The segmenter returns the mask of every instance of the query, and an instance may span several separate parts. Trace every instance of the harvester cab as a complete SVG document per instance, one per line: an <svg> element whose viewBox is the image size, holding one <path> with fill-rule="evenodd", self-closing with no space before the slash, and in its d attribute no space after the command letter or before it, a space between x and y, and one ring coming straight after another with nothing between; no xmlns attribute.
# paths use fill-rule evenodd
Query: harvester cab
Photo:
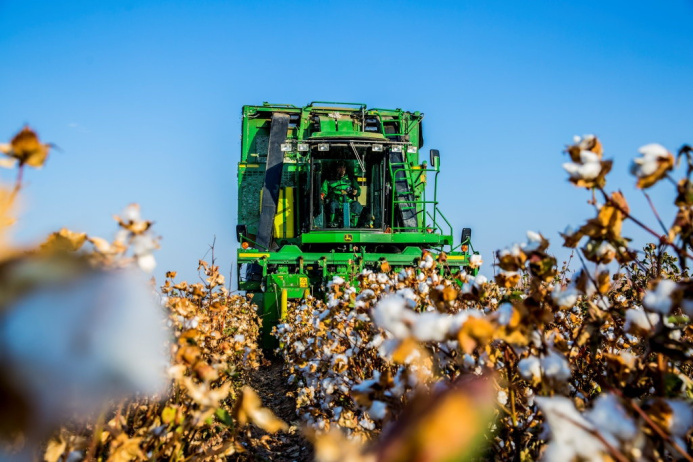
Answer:
<svg viewBox="0 0 693 462"><path fill-rule="evenodd" d="M303 298L307 293L320 296L335 275L357 284L356 277L364 268L380 269L385 261L392 270L418 265L425 249L435 255L446 252L446 258L439 259L440 271L452 274L462 271L474 272L469 266L471 231L466 227L461 241L454 242L452 226L438 208L437 191L440 157L438 150L431 150L430 159L419 161L419 151L423 146L422 126L423 114L395 109L370 109L362 104L314 102L305 107L271 104L243 107L241 155L238 171L238 220L237 233L241 246L237 256L239 289L253 294L263 320L265 334L286 315L287 300Z"/></svg>

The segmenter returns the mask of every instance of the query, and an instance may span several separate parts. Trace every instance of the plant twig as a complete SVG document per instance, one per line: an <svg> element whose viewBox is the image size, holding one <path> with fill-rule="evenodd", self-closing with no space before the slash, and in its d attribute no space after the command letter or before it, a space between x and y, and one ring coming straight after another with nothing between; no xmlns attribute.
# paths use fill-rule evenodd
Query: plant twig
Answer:
<svg viewBox="0 0 693 462"><path fill-rule="evenodd" d="M18 168L17 177L15 181L15 185L9 199L11 203L13 201L20 190L22 185L23 179L24 164L20 163Z"/></svg>
<svg viewBox="0 0 693 462"><path fill-rule="evenodd" d="M619 204L611 200L604 190L603 188L598 188L604 197L605 201L609 202L614 207L624 214L625 218L628 218L647 232L657 238L660 243L670 246L679 254L685 254L689 258L693 259L693 255L689 254L682 248L680 248L670 241L666 235L661 235L653 230L648 226L633 216Z"/></svg>
<svg viewBox="0 0 693 462"><path fill-rule="evenodd" d="M628 458L616 448L612 445L595 429L587 426L577 421L572 418L561 412L556 413L563 418L577 427L590 434L599 440L604 446L609 453L616 461L621 462L628 462Z"/></svg>
<svg viewBox="0 0 693 462"><path fill-rule="evenodd" d="M650 197L648 193L643 190L642 191L643 194L647 200L649 205L653 212L657 220L662 228L664 233L668 235L668 230L664 224Z"/></svg>
<svg viewBox="0 0 693 462"><path fill-rule="evenodd" d="M634 400L627 400L629 404L661 438L665 440L670 444L689 462L693 462L693 458L682 448L656 423L646 413ZM610 388L610 391L622 399L624 398L623 393L619 390L614 388Z"/></svg>

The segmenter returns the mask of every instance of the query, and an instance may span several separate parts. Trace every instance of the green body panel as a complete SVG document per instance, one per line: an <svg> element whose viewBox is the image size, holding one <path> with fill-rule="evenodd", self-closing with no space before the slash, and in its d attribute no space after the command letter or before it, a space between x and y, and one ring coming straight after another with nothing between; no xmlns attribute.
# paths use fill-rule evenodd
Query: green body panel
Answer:
<svg viewBox="0 0 693 462"><path fill-rule="evenodd" d="M418 265L424 248L434 255L444 251L448 257L439 270L452 274L464 270L475 273L469 266L469 241L456 246L452 228L437 206L437 185L439 166L420 161L419 152L423 145L422 124L423 114L399 109L369 109L363 104L314 102L304 107L265 103L261 106L243 106L241 157L238 166L238 224L243 226L243 234L240 238L248 248L238 249L238 289L254 293L263 318L263 330L266 336L282 316L282 300L302 298L307 292L317 295L324 293L326 285L335 275L355 283L358 274L365 269L381 270L385 263L393 270ZM262 212L262 191L266 178L273 116L278 113L289 115L289 123L285 139L273 140L273 159L280 158L281 180L277 188L292 188L294 200L292 205L276 212L275 223L280 222L284 233L274 237L269 249L262 248L255 243ZM345 200L334 200L334 192L320 197L321 186L329 179L331 185L339 180L327 175L340 158L348 162L348 175L359 180L350 189L350 200L359 201L360 207L352 208L351 220L345 206L342 222L335 222L341 211L326 213L326 195L340 204L329 207L341 207ZM277 151L277 142L281 143L281 152Z"/></svg>
<svg viewBox="0 0 693 462"><path fill-rule="evenodd" d="M440 246L452 245L452 237L448 235L443 235L428 233L380 233L344 230L338 231L315 231L301 235L301 244L320 243L368 243L391 244L402 244Z"/></svg>

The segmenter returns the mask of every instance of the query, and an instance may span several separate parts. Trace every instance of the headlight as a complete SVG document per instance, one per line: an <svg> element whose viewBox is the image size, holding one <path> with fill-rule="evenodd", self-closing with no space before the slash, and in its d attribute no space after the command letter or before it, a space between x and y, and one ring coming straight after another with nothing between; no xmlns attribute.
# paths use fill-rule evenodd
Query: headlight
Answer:
<svg viewBox="0 0 693 462"><path fill-rule="evenodd" d="M292 143L286 142L288 143L282 143L281 146L281 151L284 152L288 152L292 150Z"/></svg>
<svg viewBox="0 0 693 462"><path fill-rule="evenodd" d="M329 151L329 144L319 144L318 146L318 150L321 151Z"/></svg>
<svg viewBox="0 0 693 462"><path fill-rule="evenodd" d="M391 147L391 151L394 152L402 152L403 148L401 145L394 145Z"/></svg>
<svg viewBox="0 0 693 462"><path fill-rule="evenodd" d="M407 153L416 153L417 151L417 150L416 146L408 146L407 149Z"/></svg>
<svg viewBox="0 0 693 462"><path fill-rule="evenodd" d="M383 151L383 145L381 144L376 144L372 145L372 150L375 152L379 152Z"/></svg>
<svg viewBox="0 0 693 462"><path fill-rule="evenodd" d="M297 146L298 151L303 152L309 151L310 149L308 144L306 143L299 143Z"/></svg>

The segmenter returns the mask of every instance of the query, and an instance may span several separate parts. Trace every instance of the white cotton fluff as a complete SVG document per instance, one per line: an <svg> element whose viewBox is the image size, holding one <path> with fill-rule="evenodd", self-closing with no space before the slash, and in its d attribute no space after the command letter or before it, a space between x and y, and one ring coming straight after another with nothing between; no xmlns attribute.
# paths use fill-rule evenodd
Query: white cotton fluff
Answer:
<svg viewBox="0 0 693 462"><path fill-rule="evenodd" d="M369 416L374 420L381 420L385 418L387 410L387 404L381 401L375 400L372 404L368 411Z"/></svg>
<svg viewBox="0 0 693 462"><path fill-rule="evenodd" d="M415 320L416 314L405 307L406 302L404 298L399 295L390 295L380 300L372 311L373 318L377 326L388 331L397 338L405 338L409 336L410 330L409 326L413 324Z"/></svg>
<svg viewBox="0 0 693 462"><path fill-rule="evenodd" d="M422 268L429 269L433 267L435 263L435 261L430 254L427 254L422 260L419 264L419 267Z"/></svg>
<svg viewBox="0 0 693 462"><path fill-rule="evenodd" d="M469 263L472 268L476 268L480 267L483 263L483 261L481 255L475 254L470 257L469 262Z"/></svg>
<svg viewBox="0 0 693 462"><path fill-rule="evenodd" d="M140 208L139 204L133 203L127 206L121 211L120 216L124 222L136 223L141 221L141 217Z"/></svg>
<svg viewBox="0 0 693 462"><path fill-rule="evenodd" d="M631 173L639 178L646 177L655 173L659 166L659 162L667 158L671 155L665 147L657 143L653 143L640 147L638 151L642 156L633 160L631 167Z"/></svg>
<svg viewBox="0 0 693 462"><path fill-rule="evenodd" d="M440 342L444 340L449 332L453 317L433 311L431 312L425 312L418 315L413 326L412 332L415 338L422 342L433 341Z"/></svg>
<svg viewBox="0 0 693 462"><path fill-rule="evenodd" d="M385 284L389 282L390 282L390 280L387 274L383 273L378 273L376 277L377 282L381 284Z"/></svg>
<svg viewBox="0 0 693 462"><path fill-rule="evenodd" d="M422 295L427 295L430 289L429 286L426 282L419 282L418 287L418 292Z"/></svg>
<svg viewBox="0 0 693 462"><path fill-rule="evenodd" d="M69 415L88 415L101 410L104 403L113 400L119 400L137 393L150 394L163 391L166 385L165 371L167 364L166 343L168 335L164 328L163 313L141 274L129 270L114 272L98 272L87 275L60 287L52 287L37 291L20 299L6 311L0 325L0 348L7 361L12 364L12 375L6 377L27 393L34 409L40 410L33 423L38 428L50 425Z"/></svg>
<svg viewBox="0 0 693 462"><path fill-rule="evenodd" d="M556 284L551 294L553 300L555 304L561 308L567 309L571 308L576 304L578 299L579 293L575 287L570 286L562 289L559 284Z"/></svg>
<svg viewBox="0 0 693 462"><path fill-rule="evenodd" d="M147 233L134 236L131 242L131 249L135 255L141 255L150 253L154 250L158 249L159 245L154 237Z"/></svg>
<svg viewBox="0 0 693 462"><path fill-rule="evenodd" d="M504 406L507 404L508 400L508 393L504 390L500 390L497 395L497 400L499 404Z"/></svg>
<svg viewBox="0 0 693 462"><path fill-rule="evenodd" d="M643 299L643 304L646 309L666 315L670 312L672 305L671 295L677 289L677 284L673 281L669 279L663 279L658 284L654 291L647 291Z"/></svg>
<svg viewBox="0 0 693 462"><path fill-rule="evenodd" d="M637 307L626 310L625 315L625 319L624 330L627 332L631 332L634 327L646 332L650 332L657 323L660 317L655 313L647 313L640 307Z"/></svg>
<svg viewBox="0 0 693 462"><path fill-rule="evenodd" d="M374 430L375 426L374 422L364 417L365 418L360 419L358 423L363 428L367 430Z"/></svg>
<svg viewBox="0 0 693 462"><path fill-rule="evenodd" d="M601 171L601 163L598 155L590 151L584 150L580 154L580 162L574 162L564 163L563 167L569 174L572 179L592 180L597 178Z"/></svg>
<svg viewBox="0 0 693 462"><path fill-rule="evenodd" d="M405 301L408 307L412 309L416 307L419 298L417 294L410 288L405 288L403 289L397 290L396 294L401 296Z"/></svg>
<svg viewBox="0 0 693 462"><path fill-rule="evenodd" d="M683 437L693 425L693 409L690 402L668 399L666 402L672 410L672 417L668 429L671 434L679 437Z"/></svg>
<svg viewBox="0 0 693 462"><path fill-rule="evenodd" d="M498 315L498 324L505 326L509 324L512 319L514 311L512 304L506 302L500 305L497 311Z"/></svg>
<svg viewBox="0 0 693 462"><path fill-rule="evenodd" d="M518 369L520 374L524 379L532 381L533 380L539 380L541 377L541 364L539 359L535 356L531 356L521 359L518 363Z"/></svg>
<svg viewBox="0 0 693 462"><path fill-rule="evenodd" d="M628 415L619 402L617 397L610 393L603 393L596 398L593 408L585 413L585 417L594 424L602 436L606 438L609 443L614 446L619 446L618 440L626 442L634 439L637 433L637 428L634 422Z"/></svg>
<svg viewBox="0 0 693 462"><path fill-rule="evenodd" d="M612 244L607 241L602 241L598 248L595 251L595 255L600 259L605 257L609 255L615 255L616 249Z"/></svg>
<svg viewBox="0 0 693 462"><path fill-rule="evenodd" d="M140 269L146 273L152 273L156 266L156 259L152 253L145 253L147 254L136 255L136 262Z"/></svg>
<svg viewBox="0 0 693 462"><path fill-rule="evenodd" d="M548 354L544 356L540 360L542 369L545 376L559 380L566 380L570 378L571 372L569 364L565 357L561 354L552 350L550 350Z"/></svg>
<svg viewBox="0 0 693 462"><path fill-rule="evenodd" d="M472 279L474 280L475 285L479 286L488 282L488 278L486 276L482 275L479 275Z"/></svg>
<svg viewBox="0 0 693 462"><path fill-rule="evenodd" d="M546 424L550 430L551 439L544 452L542 460L549 461L567 461L581 458L592 461L602 460L601 455L605 449L601 441L591 434L588 430L593 430L594 426L579 413L570 399L560 396L554 397L536 397L535 401L544 415Z"/></svg>

